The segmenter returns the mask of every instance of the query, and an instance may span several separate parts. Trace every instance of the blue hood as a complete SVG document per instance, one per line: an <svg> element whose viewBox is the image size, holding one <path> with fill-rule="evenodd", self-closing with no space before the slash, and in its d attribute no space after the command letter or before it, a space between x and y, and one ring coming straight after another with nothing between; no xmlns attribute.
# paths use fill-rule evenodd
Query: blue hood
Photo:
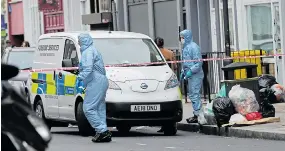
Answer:
<svg viewBox="0 0 285 151"><path fill-rule="evenodd" d="M89 36L91 35L87 33L83 33L79 35L78 38L81 45L80 47L81 53L87 49L89 47L93 45L93 40L91 36Z"/></svg>
<svg viewBox="0 0 285 151"><path fill-rule="evenodd" d="M180 36L184 37L185 42L183 46L184 47L191 43L193 40L193 38L191 30L184 30L180 32Z"/></svg>

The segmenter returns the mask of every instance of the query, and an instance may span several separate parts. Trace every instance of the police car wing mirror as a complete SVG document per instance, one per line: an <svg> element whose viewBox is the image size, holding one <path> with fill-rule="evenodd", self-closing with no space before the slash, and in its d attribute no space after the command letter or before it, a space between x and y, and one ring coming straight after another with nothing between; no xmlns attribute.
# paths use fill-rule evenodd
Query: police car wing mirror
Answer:
<svg viewBox="0 0 285 151"><path fill-rule="evenodd" d="M5 81L15 77L19 74L20 71L18 70L20 69L15 66L2 63L1 66L1 80L4 80Z"/></svg>
<svg viewBox="0 0 285 151"><path fill-rule="evenodd" d="M73 67L72 64L73 66L72 61L71 59L70 59L64 59L62 62L62 67Z"/></svg>

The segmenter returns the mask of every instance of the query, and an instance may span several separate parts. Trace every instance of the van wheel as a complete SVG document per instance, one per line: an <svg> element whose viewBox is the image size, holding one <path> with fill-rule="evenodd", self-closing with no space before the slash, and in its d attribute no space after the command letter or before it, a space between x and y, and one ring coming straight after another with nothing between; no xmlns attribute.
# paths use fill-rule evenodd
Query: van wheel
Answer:
<svg viewBox="0 0 285 151"><path fill-rule="evenodd" d="M173 123L171 124L165 125L164 128L164 135L168 136L172 136L176 135L177 131L177 123Z"/></svg>
<svg viewBox="0 0 285 151"><path fill-rule="evenodd" d="M131 126L123 125L119 125L115 127L117 128L116 129L121 133L129 133L130 129L131 131Z"/></svg>
<svg viewBox="0 0 285 151"><path fill-rule="evenodd" d="M95 131L94 130L91 126L86 118L84 113L83 110L83 102L80 102L77 107L77 111L76 116L77 123L80 134L80 135L85 136L90 136L95 135Z"/></svg>
<svg viewBox="0 0 285 151"><path fill-rule="evenodd" d="M26 91L25 95L26 99L26 100L30 106L31 107L32 107L30 97L29 92Z"/></svg>
<svg viewBox="0 0 285 151"><path fill-rule="evenodd" d="M36 115L43 119L48 127L49 129L50 130L52 126L50 121L45 118L45 114L42 102L40 99L38 102L37 100L37 102L34 109L36 113Z"/></svg>

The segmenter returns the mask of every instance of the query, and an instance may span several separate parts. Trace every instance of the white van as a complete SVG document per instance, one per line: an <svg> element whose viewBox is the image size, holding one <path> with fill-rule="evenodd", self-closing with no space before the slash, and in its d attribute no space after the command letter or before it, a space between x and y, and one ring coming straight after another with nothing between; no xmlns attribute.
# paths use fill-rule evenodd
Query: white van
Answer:
<svg viewBox="0 0 285 151"><path fill-rule="evenodd" d="M7 48L5 52L2 57L2 63L13 65L17 67L21 70L29 70L32 68L33 60L34 53L36 49L35 47L16 47L12 48ZM20 72L17 76L9 80L9 83L17 89L22 95L26 97L26 99L31 106L30 95L30 91L29 86L30 88L30 83L29 77L30 73L28 72Z"/></svg>
<svg viewBox="0 0 285 151"><path fill-rule="evenodd" d="M181 99L181 94L178 80L175 74L165 62L165 60L159 50L150 37L137 33L117 31L92 31L88 33L94 38L94 46L102 55L105 65L125 65L122 67L106 67L107 76L109 80L109 87L106 98L107 109L107 122L110 127L116 126L119 132L128 132L132 126L164 126L166 135L175 135L177 131L176 123L182 120L183 109ZM64 125L70 123L77 124L81 135L88 135L92 130L83 113L82 104L84 98L84 94L76 94L75 82L76 80L76 71L72 71L54 70L55 71L37 72L32 73L32 103L34 108L38 115L45 119L50 126L58 126L59 122ZM34 57L33 69L49 68L78 67L81 58L80 47L78 44L78 35L82 32L64 32L60 33L51 33L40 36L38 43L38 48ZM131 66L127 64L138 64L147 62L159 62L159 64L154 64Z"/></svg>

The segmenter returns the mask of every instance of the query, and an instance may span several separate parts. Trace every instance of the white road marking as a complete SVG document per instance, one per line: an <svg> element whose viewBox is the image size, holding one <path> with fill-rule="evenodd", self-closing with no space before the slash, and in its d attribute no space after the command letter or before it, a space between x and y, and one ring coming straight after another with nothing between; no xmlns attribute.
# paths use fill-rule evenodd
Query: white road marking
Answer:
<svg viewBox="0 0 285 151"><path fill-rule="evenodd" d="M141 146L145 146L147 144L137 143L136 144Z"/></svg>
<svg viewBox="0 0 285 151"><path fill-rule="evenodd" d="M167 149L176 149L176 147L164 147Z"/></svg>

